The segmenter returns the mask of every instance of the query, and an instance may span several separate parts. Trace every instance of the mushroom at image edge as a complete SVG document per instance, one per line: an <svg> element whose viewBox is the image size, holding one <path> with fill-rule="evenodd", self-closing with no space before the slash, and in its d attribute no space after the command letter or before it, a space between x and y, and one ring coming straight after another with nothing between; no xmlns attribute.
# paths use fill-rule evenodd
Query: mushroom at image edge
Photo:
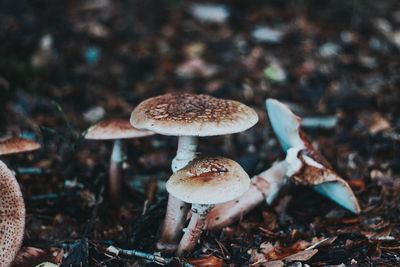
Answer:
<svg viewBox="0 0 400 267"><path fill-rule="evenodd" d="M208 212L213 208L215 204L224 203L239 197L247 191L250 185L250 181L249 177L239 164L232 160L220 157L215 157L211 158L206 158L196 159L191 162L185 167L172 175L166 185L167 190L169 194L187 203L192 203L192 215L188 226L179 244L177 254L182 255L191 251L195 246L205 226L205 220Z"/></svg>
<svg viewBox="0 0 400 267"><path fill-rule="evenodd" d="M4 155L15 154L33 151L38 149L41 147L40 144L32 140L19 137L8 137L0 139L0 156Z"/></svg>
<svg viewBox="0 0 400 267"><path fill-rule="evenodd" d="M220 99L208 95L184 94L166 94L150 98L142 102L133 110L130 121L133 126L139 129L149 130L159 134L179 137L178 144L177 153L171 164L171 169L175 172L187 165L196 156L197 142L197 137L202 136L212 136L230 134L236 133L244 131L253 126L257 123L258 119L257 113L251 108L237 101ZM160 238L157 247L164 250L173 250L180 237L182 228L184 224L189 207L183 202L169 195L167 210Z"/></svg>
<svg viewBox="0 0 400 267"><path fill-rule="evenodd" d="M133 128L127 120L117 119L108 119L99 122L88 129L85 135L85 139L96 140L112 140L114 141L112 153L110 160L109 178L108 189L112 203L116 204L120 201L122 184L122 162L127 158L124 146L123 139L127 139L136 138L154 135L154 132L140 130Z"/></svg>
<svg viewBox="0 0 400 267"><path fill-rule="evenodd" d="M11 171L1 160L0 163L0 187L1 191L0 200L0 229L1 233L0 240L0 266L8 266L12 262L22 243L24 233L25 221L25 205L19 185Z"/></svg>

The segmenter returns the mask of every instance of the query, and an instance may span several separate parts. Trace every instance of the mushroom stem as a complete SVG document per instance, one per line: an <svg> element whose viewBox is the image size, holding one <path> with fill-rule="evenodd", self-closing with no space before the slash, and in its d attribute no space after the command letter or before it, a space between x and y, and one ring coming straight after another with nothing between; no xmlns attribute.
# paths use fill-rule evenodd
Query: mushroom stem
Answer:
<svg viewBox="0 0 400 267"><path fill-rule="evenodd" d="M179 239L186 220L186 217L189 210L189 205L186 203L171 195L169 195L168 204L164 222L159 242L157 244L157 248L161 250L172 252L176 250Z"/></svg>
<svg viewBox="0 0 400 267"><path fill-rule="evenodd" d="M122 140L118 139L114 141L112 153L110 163L109 178L109 182L108 186L110 199L113 204L118 204L121 200L122 182L123 184L122 173L122 163L127 157L124 145Z"/></svg>
<svg viewBox="0 0 400 267"><path fill-rule="evenodd" d="M273 166L269 169L255 176L251 180L251 184L249 190L237 199L221 204L217 205L211 210L206 219L206 227L210 230L218 230L233 223L243 217L243 216L265 200L267 204L271 204L278 194L280 190L284 185L286 181L284 178L287 167L287 163L285 161L281 161Z"/></svg>
<svg viewBox="0 0 400 267"><path fill-rule="evenodd" d="M215 205L209 204L193 204L191 209L192 215L188 227L183 231L185 232L179 244L177 255L181 256L190 252L194 249L205 227L205 223L206 217L209 212Z"/></svg>
<svg viewBox="0 0 400 267"><path fill-rule="evenodd" d="M174 173L184 167L191 161L195 158L196 154L197 144L197 137L191 136L179 136L178 144L177 153L175 157L172 161L171 168Z"/></svg>
<svg viewBox="0 0 400 267"><path fill-rule="evenodd" d="M161 236L159 241L156 248L168 251L174 251L181 235L181 229L183 229L189 209L189 205L186 203L170 195L168 201L166 214L163 226L161 232ZM192 136L180 136L178 142L177 153L175 157L172 161L171 167L173 172L175 172L185 167L188 163L194 159L196 155L197 143L197 138Z"/></svg>

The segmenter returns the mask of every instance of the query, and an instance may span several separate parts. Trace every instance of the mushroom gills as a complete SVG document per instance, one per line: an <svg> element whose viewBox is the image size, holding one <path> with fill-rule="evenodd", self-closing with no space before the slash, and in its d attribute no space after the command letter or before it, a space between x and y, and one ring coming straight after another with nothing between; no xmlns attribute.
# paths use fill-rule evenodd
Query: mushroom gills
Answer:
<svg viewBox="0 0 400 267"><path fill-rule="evenodd" d="M304 147L304 142L303 142L299 133L300 122L300 118L291 112L285 105L274 99L267 99L266 104L269 119L272 127L281 145L285 152L292 147Z"/></svg>
<svg viewBox="0 0 400 267"><path fill-rule="evenodd" d="M327 182L316 185L313 186L313 189L322 195L330 199L344 208L352 212L357 214L360 212L360 208L357 202L353 193L347 184L343 181L344 182L334 181L330 181L332 182Z"/></svg>

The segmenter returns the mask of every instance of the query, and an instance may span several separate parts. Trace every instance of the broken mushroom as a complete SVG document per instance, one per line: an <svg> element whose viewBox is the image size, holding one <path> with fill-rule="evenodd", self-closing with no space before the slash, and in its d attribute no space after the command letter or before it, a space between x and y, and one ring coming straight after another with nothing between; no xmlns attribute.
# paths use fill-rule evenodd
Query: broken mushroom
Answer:
<svg viewBox="0 0 400 267"><path fill-rule="evenodd" d="M241 218L255 207L264 201L265 201L270 205L276 197L286 181L285 176L287 164L284 160L275 164L269 169L251 178L251 183L249 189L240 197L225 203L216 205L209 213L206 220L206 228L209 230L218 230L235 222Z"/></svg>
<svg viewBox="0 0 400 267"><path fill-rule="evenodd" d="M354 194L347 182L340 177L333 169L329 163L318 151L314 149L312 145L300 127L300 118L291 112L287 106L274 99L267 99L266 105L272 128L277 136L282 147L286 152L286 161L288 164L287 175L297 184L312 186L314 190L335 202L346 209L356 214L360 213L360 207Z"/></svg>
<svg viewBox="0 0 400 267"><path fill-rule="evenodd" d="M167 182L166 187L168 192L175 197L187 203L192 203L192 215L188 226L179 244L177 254L181 255L191 251L196 245L205 225L206 214L213 208L215 204L227 202L240 196L247 191L250 185L250 180L247 174L238 163L230 159L219 157L207 158L195 159L182 169L173 174Z"/></svg>
<svg viewBox="0 0 400 267"><path fill-rule="evenodd" d="M108 183L111 202L115 204L119 203L121 198L122 180L122 163L127 157L123 140L124 139L136 138L154 135L153 132L135 129L130 125L129 121L120 119L108 119L99 122L88 129L85 135L85 139L98 140L114 140L112 153L110 161L109 177L109 181Z"/></svg>
<svg viewBox="0 0 400 267"><path fill-rule="evenodd" d="M11 171L1 160L0 162L0 222L0 266L9 266L20 248L23 239L25 222L25 209L24 202L19 185Z"/></svg>
<svg viewBox="0 0 400 267"><path fill-rule="evenodd" d="M241 103L236 101L220 99L207 95L199 94L167 94L150 98L140 103L133 111L131 117L131 123L135 128L150 130L159 134L177 136L179 137L178 144L177 153L171 164L171 167L174 173L185 166L196 157L197 137L204 136L212 136L229 134L241 132L253 126L258 120L257 113L251 108ZM161 249L173 250L179 240L189 207L183 202L170 194L168 201L167 211L161 234L160 240L157 246Z"/></svg>

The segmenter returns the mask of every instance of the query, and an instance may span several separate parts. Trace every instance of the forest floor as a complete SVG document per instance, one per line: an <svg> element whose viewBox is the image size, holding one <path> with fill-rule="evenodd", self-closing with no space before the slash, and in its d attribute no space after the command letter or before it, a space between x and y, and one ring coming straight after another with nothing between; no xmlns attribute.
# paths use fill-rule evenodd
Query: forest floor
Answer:
<svg viewBox="0 0 400 267"><path fill-rule="evenodd" d="M214 12L203 15L204 6L190 1L126 1L90 0L84 1L7 1L0 3L0 129L2 133L17 134L40 141L43 146L41 150L24 155L2 157L8 166L16 171L27 207L27 219L23 252L28 261L21 256L15 266L32 266L46 260L68 266L145 266L144 261L133 258L115 258L106 256L103 249L110 245L154 253L158 230L164 217L167 196L163 183L171 175L170 164L176 149L177 138L158 135L127 141L129 158L124 166L125 187L121 206L116 208L109 205L104 187L112 144L108 142L83 140L82 133L99 119L117 117L128 119L133 107L146 98L167 92L191 92L238 100L256 109L261 121L246 132L228 136L200 138L199 151L204 155L222 155L238 161L251 176L265 170L285 156L270 127L265 111L265 99L272 97L288 103L295 113L304 118L315 118L314 123L304 125L304 129L316 147L352 187L361 205L362 213L358 216L353 215L306 187L289 186L271 206L262 204L236 224L216 232L206 232L190 258L202 258L195 266L281 266L279 261L321 241L317 254L298 257L285 265L400 266L400 53L400 5L395 1L330 1L324 4L318 1L220 1L219 5L205 6ZM144 213L144 202L149 203Z"/></svg>

